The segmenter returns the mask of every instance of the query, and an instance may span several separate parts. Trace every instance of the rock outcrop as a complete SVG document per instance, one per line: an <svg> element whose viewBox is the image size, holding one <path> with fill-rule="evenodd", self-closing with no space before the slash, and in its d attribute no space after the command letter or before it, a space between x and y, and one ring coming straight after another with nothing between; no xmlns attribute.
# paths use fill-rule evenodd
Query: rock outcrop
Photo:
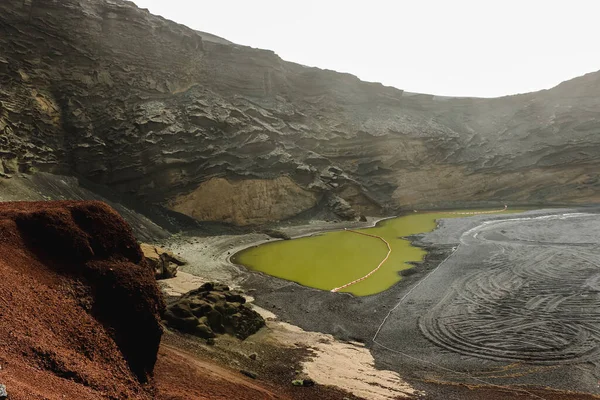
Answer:
<svg viewBox="0 0 600 400"><path fill-rule="evenodd" d="M168 251L159 247L144 243L140 243L140 247L146 260L151 268L154 270L156 279L167 279L175 277L177 275L178 267L188 264L187 262L179 257Z"/></svg>
<svg viewBox="0 0 600 400"><path fill-rule="evenodd" d="M600 143L598 111L600 107L600 73L595 72L541 92L492 99L448 98L417 94L361 81L354 76L285 62L272 52L235 45L152 15L129 2L106 0L25 0L0 3L0 152L2 176L38 170L78 175L148 201L164 204L195 218L249 224L283 219L312 207L329 192L348 202L358 214L372 215L401 207L440 206L482 202L588 202L600 200Z"/></svg>
<svg viewBox="0 0 600 400"><path fill-rule="evenodd" d="M172 209L199 220L220 221L232 223L239 225L259 224L291 217L315 206L318 202L318 194L300 187L288 177L280 177L275 179L248 179L231 182L221 178L214 178L202 183L191 193L175 198L170 205Z"/></svg>
<svg viewBox="0 0 600 400"><path fill-rule="evenodd" d="M276 229L266 229L261 233L263 233L267 235L272 238L286 240L290 240L292 239L290 235L283 231Z"/></svg>
<svg viewBox="0 0 600 400"><path fill-rule="evenodd" d="M327 203L332 212L339 217L345 220L353 220L357 218L357 213L347 201L340 197L336 195L330 195Z"/></svg>
<svg viewBox="0 0 600 400"><path fill-rule="evenodd" d="M151 399L153 389L151 379L162 333L160 318L164 305L151 268L147 265L129 227L114 210L100 202L19 202L0 204L0 279L5 283L0 294L0 366L0 381L9 388L11 399L58 398L96 399L111 398Z"/></svg>
<svg viewBox="0 0 600 400"><path fill-rule="evenodd" d="M185 294L168 307L164 315L165 321L169 326L206 339L214 338L217 334L231 334L243 340L256 332L265 325L264 319L256 312L245 305L246 300L241 294L231 290L225 285L208 282L200 287Z"/></svg>

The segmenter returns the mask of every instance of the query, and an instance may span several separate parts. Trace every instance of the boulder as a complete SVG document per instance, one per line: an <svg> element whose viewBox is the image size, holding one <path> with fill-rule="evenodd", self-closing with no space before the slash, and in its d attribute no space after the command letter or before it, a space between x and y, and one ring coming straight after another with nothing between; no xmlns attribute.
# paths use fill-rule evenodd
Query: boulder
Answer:
<svg viewBox="0 0 600 400"><path fill-rule="evenodd" d="M175 277L177 274L178 266L185 265L187 262L174 254L159 247L143 243L140 246L147 261L154 270L155 272L156 279L166 279Z"/></svg>
<svg viewBox="0 0 600 400"><path fill-rule="evenodd" d="M245 305L246 300L240 293L230 290L228 286L211 282L207 282L199 288L186 293L168 307L164 315L165 325L206 339L214 338L218 334L231 334L242 340L253 334L266 324L264 319L252 309Z"/></svg>
<svg viewBox="0 0 600 400"><path fill-rule="evenodd" d="M355 220L357 217L357 213L347 201L340 197L336 195L330 195L327 203L329 207L336 215L345 220Z"/></svg>
<svg viewBox="0 0 600 400"><path fill-rule="evenodd" d="M290 240L291 238L288 234L282 231L274 229L266 229L262 232L272 238L274 238L286 240Z"/></svg>
<svg viewBox="0 0 600 400"><path fill-rule="evenodd" d="M297 386L310 387L315 385L315 382L311 379L296 379L292 381L292 385Z"/></svg>
<svg viewBox="0 0 600 400"><path fill-rule="evenodd" d="M246 376L252 379L257 379L258 375L255 373L251 371L245 370L240 370L240 374L241 373Z"/></svg>

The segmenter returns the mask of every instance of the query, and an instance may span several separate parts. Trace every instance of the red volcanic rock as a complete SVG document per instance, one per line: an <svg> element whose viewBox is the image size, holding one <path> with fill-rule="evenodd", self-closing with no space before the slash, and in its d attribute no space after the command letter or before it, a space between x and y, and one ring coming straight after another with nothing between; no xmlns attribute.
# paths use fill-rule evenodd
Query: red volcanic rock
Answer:
<svg viewBox="0 0 600 400"><path fill-rule="evenodd" d="M162 332L159 321L164 304L152 270L147 264L129 227L115 211L101 202L20 202L0 204L0 346L0 382L6 385L12 400L29 399L123 399L128 398L151 399L154 390L150 380L156 360Z"/></svg>

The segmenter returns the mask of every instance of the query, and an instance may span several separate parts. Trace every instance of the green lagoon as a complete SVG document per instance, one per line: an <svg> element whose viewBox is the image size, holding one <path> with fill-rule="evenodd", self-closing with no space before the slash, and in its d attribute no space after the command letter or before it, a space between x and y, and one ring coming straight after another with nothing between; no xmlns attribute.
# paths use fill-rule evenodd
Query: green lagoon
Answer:
<svg viewBox="0 0 600 400"><path fill-rule="evenodd" d="M247 249L235 255L232 261L255 271L260 271L276 277L296 282L302 285L324 290L330 290L362 277L374 269L387 254L387 247L381 240L347 231L333 231L313 236L285 241L276 241ZM399 272L412 267L409 262L422 261L426 253L423 249L412 246L409 241L401 238L410 235L432 231L436 226L436 219L465 217L469 215L454 214L450 212L420 212L382 221L373 228L360 229L361 232L380 236L388 242L392 250L390 257L381 268L367 279L341 290L357 296L365 296L383 292L401 279ZM493 215L516 212L511 210L495 213ZM472 212L467 210L459 212Z"/></svg>

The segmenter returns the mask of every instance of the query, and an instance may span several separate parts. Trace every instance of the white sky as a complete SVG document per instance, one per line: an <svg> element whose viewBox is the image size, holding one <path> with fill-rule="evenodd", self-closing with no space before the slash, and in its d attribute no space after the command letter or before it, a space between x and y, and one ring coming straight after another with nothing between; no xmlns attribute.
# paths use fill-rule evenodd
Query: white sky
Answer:
<svg viewBox="0 0 600 400"><path fill-rule="evenodd" d="M490 97L531 91L553 87L562 81L600 69L600 1L592 0L301 0L133 0L137 5L154 13L196 29L217 35L239 44L273 50L284 59L311 66L351 73L364 80L379 82L409 91L442 95Z"/></svg>

